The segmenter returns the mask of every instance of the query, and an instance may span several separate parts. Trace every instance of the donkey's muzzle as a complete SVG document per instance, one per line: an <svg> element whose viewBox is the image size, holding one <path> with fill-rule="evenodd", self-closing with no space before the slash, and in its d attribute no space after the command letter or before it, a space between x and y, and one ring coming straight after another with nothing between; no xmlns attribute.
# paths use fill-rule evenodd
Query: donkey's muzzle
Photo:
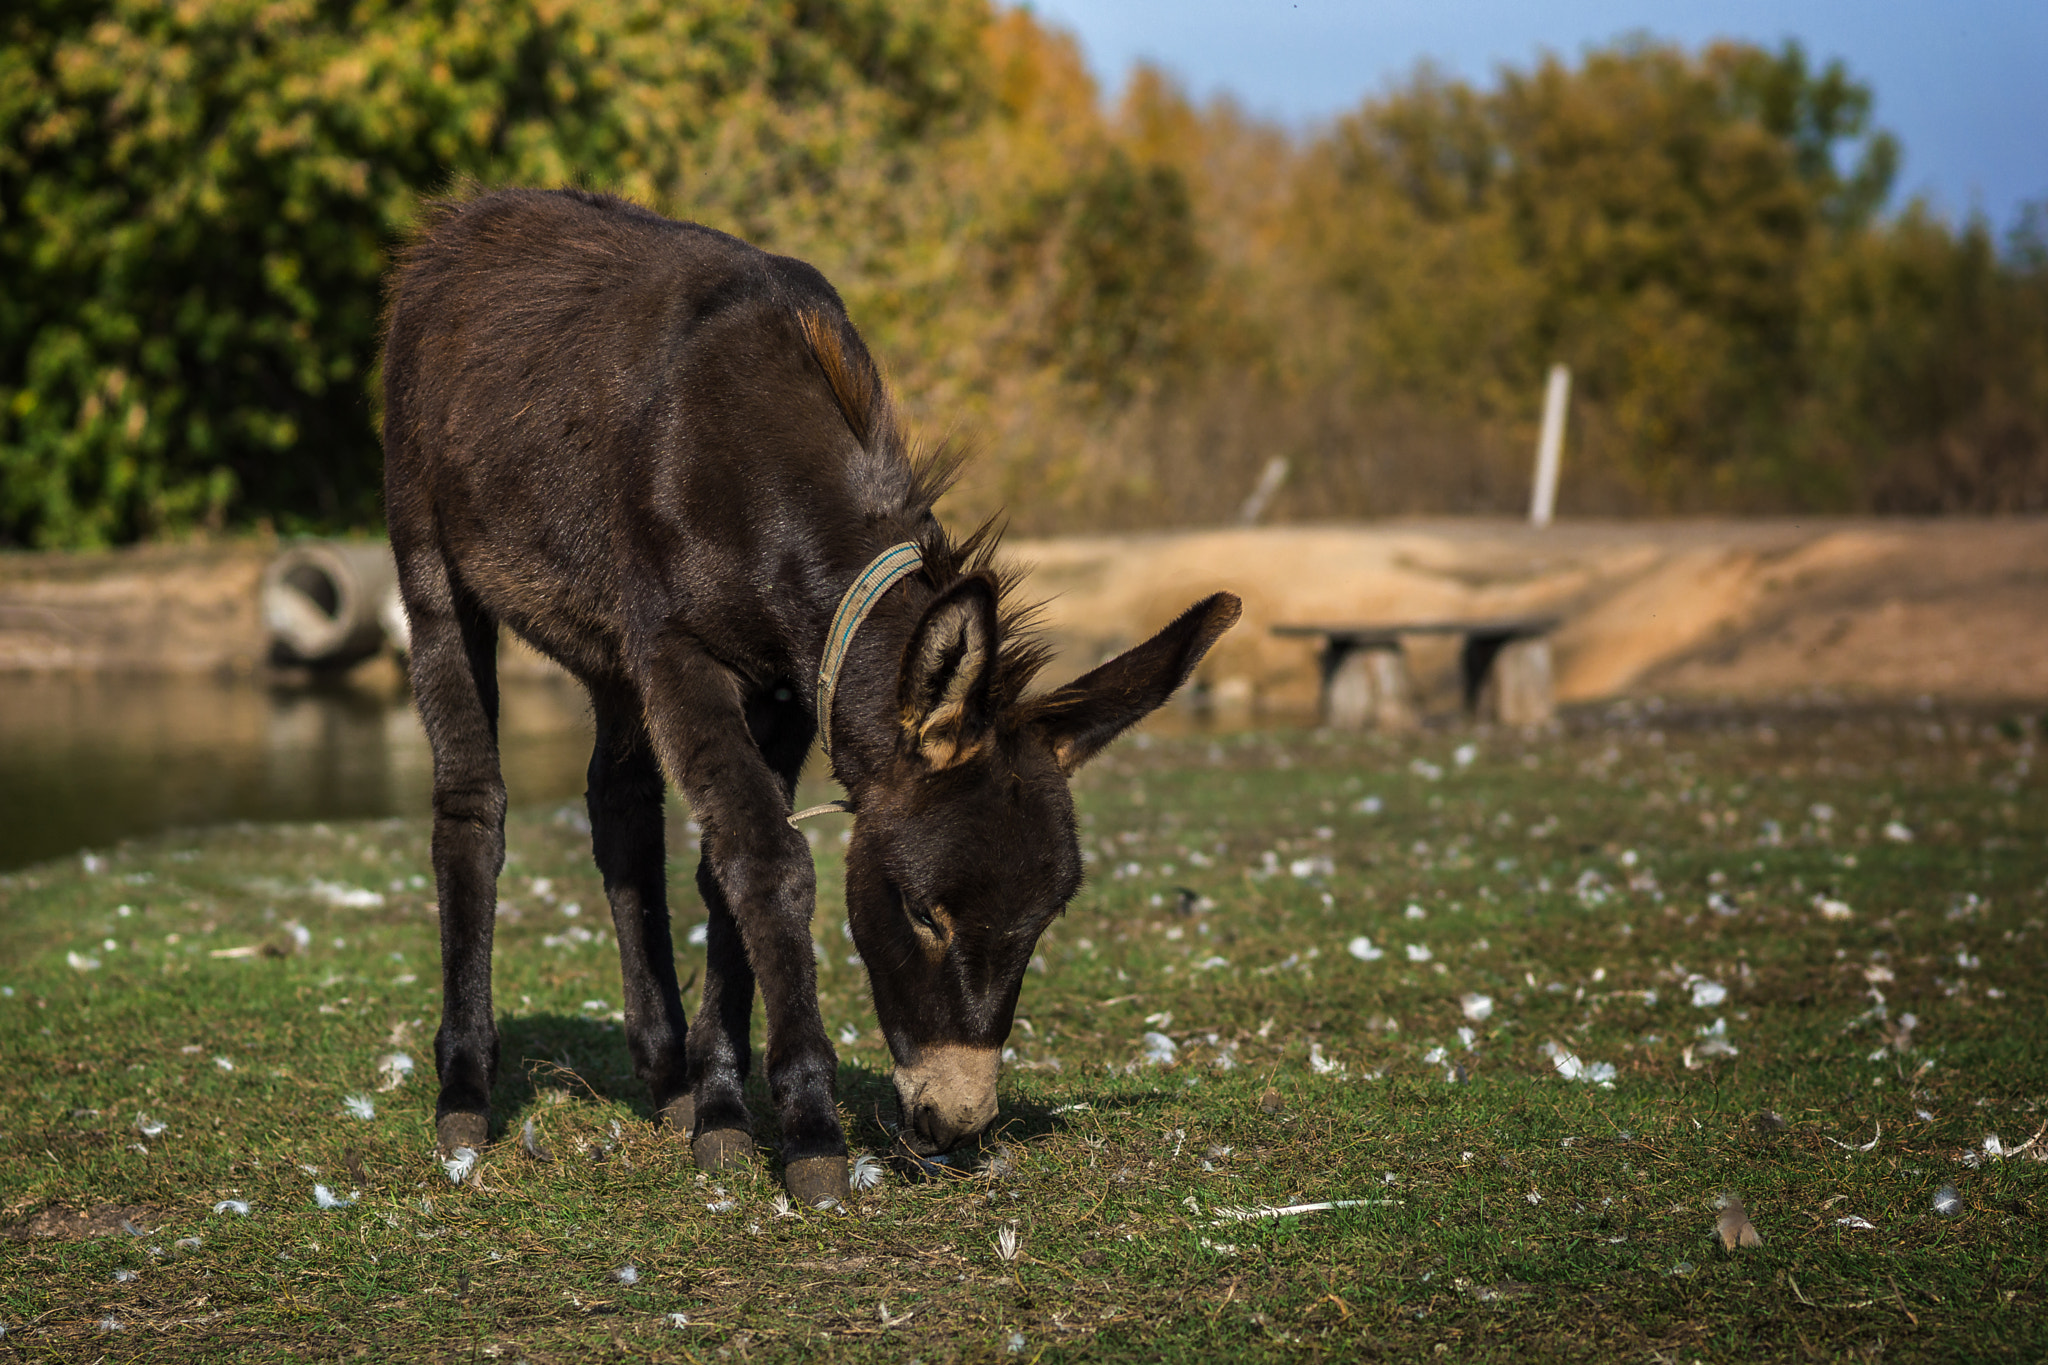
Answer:
<svg viewBox="0 0 2048 1365"><path fill-rule="evenodd" d="M999 1049L948 1045L923 1049L913 1063L897 1065L893 1076L903 1114L903 1138L911 1148L924 1156L944 1152L984 1130L997 1114L996 1080L1000 1064Z"/></svg>

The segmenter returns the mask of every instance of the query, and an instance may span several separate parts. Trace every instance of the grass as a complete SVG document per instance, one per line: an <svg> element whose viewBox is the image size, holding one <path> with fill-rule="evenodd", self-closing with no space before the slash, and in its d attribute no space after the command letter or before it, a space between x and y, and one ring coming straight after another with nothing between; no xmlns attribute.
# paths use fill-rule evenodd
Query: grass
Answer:
<svg viewBox="0 0 2048 1365"><path fill-rule="evenodd" d="M971 1175L911 1185L896 1174L829 1213L778 1210L773 1166L713 1180L650 1128L614 1012L620 991L601 896L575 809L514 812L496 966L506 1054L498 1142L459 1186L430 1151L437 958L422 823L235 827L133 845L0 878L0 1226L0 1347L22 1359L892 1359L2008 1360L2048 1358L2048 1138L2003 1159L2047 1124L2048 809L2027 718L1937 713L1660 714L1623 709L1538 735L1443 730L1410 739L1267 734L1129 740L1077 783L1093 875L1027 978L999 1122ZM882 1149L888 1065L840 919L837 824L818 826L823 1013L842 1046L841 1107L856 1146ZM1729 1254L1714 1230L1718 1195L1739 1193L1764 1245ZM698 923L680 811L673 837L678 928ZM1242 1220L1225 1211L1338 1199L1356 1207ZM380 1092L378 1062L396 1052L418 1060L411 1078ZM354 1204L317 1208L316 1183Z"/></svg>

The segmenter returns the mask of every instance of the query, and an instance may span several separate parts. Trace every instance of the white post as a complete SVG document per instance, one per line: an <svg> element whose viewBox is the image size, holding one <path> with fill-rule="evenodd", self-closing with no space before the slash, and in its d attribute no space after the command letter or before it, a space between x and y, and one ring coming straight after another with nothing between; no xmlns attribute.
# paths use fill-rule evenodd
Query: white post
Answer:
<svg viewBox="0 0 2048 1365"><path fill-rule="evenodd" d="M1553 518L1571 374L1564 364L1554 364L1549 371L1542 418L1534 486L1530 508L1530 522L1534 527L1548 526Z"/></svg>
<svg viewBox="0 0 2048 1365"><path fill-rule="evenodd" d="M1256 524L1262 516L1271 500L1280 488L1289 471L1289 461L1283 456L1274 456L1266 464L1257 483L1240 508L1238 520L1241 525L1250 526Z"/></svg>

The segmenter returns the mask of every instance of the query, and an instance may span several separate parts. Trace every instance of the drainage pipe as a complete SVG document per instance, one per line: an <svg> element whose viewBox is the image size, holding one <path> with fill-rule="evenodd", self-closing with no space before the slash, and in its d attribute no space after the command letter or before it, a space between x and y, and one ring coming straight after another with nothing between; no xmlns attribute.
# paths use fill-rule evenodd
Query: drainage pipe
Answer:
<svg viewBox="0 0 2048 1365"><path fill-rule="evenodd" d="M267 567L260 587L262 618L271 638L274 662L326 670L346 669L376 654L388 644L402 651L406 642L402 635L392 639L386 617L395 618L402 630L403 612L396 609L396 567L387 542L306 541L284 550Z"/></svg>

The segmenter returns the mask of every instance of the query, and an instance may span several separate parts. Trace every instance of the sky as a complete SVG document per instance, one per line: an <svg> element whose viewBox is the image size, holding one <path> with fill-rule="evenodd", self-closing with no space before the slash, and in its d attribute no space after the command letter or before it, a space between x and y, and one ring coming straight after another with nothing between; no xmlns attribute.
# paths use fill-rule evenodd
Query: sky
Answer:
<svg viewBox="0 0 2048 1365"><path fill-rule="evenodd" d="M1816 64L1835 57L1874 92L1874 122L1899 136L1905 152L1891 205L1920 194L1951 220L1981 211L2000 232L2013 226L2023 202L2048 200L2048 0L1739 0L1655 5L1633 0L1088 0L1031 0L1034 14L1078 35L1091 69L1106 90L1120 90L1132 63L1146 59L1169 70L1198 99L1227 92L1249 111L1304 128L1345 111L1404 77L1423 59L1468 82L1488 84L1500 65L1526 67L1546 50L1573 61L1586 49L1638 31L1694 47L1717 38L1739 38L1774 48L1789 37L1800 41Z"/></svg>

